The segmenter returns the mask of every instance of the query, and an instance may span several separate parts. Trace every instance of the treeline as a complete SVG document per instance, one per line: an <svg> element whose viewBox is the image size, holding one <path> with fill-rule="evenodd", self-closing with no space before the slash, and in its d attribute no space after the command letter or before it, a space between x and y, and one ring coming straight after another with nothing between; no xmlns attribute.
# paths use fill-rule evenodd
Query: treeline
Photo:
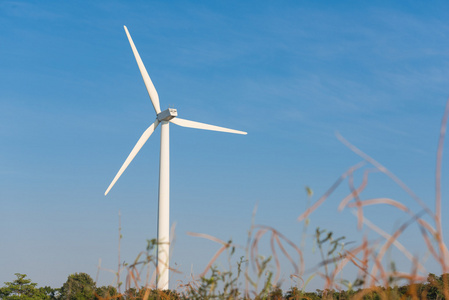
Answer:
<svg viewBox="0 0 449 300"><path fill-rule="evenodd" d="M71 274L61 288L40 287L24 274L16 273L16 279L11 282L5 282L4 286L0 288L0 299L11 300L35 300L39 299L58 300L93 300L97 299L142 300L149 300L164 299L171 300L200 299L249 299L237 290L220 293L208 294L207 281L198 288L189 290L182 294L173 290L160 291L153 289L140 289L130 288L120 295L114 286L105 286L97 287L93 279L86 273ZM445 299L449 292L449 273L441 276L429 274L426 282L388 288L380 287L374 287L369 289L347 290L317 290L313 292L303 292L296 287L289 288L285 293L278 287L272 286L265 293L258 295L254 299L280 300L321 299L353 299L353 298L374 300L381 299Z"/></svg>

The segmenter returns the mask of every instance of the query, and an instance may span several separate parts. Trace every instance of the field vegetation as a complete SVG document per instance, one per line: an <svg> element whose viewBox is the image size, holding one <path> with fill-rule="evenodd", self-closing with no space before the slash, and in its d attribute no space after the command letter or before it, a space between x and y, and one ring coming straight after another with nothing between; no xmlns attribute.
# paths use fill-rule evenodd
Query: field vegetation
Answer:
<svg viewBox="0 0 449 300"><path fill-rule="evenodd" d="M303 239L309 225L309 216L322 205L341 184L348 183L349 193L340 201L339 210L351 209L356 216L357 229L367 228L378 236L374 239L367 236L355 243L345 244L345 237L335 237L333 232L318 228L314 229L313 239L322 260L319 265L309 266L303 255L304 243L296 244L274 228L252 222L245 247L240 248L231 241L223 241L207 234L188 233L193 236L208 239L217 243L219 247L206 266L201 274L189 276L188 280L177 282L173 290L160 291L156 289L156 240L149 240L145 251L141 252L133 263L124 263L119 259L115 286L97 287L95 281L85 273L71 274L61 288L39 287L23 274L15 274L16 278L0 287L0 299L210 299L449 299L449 252L443 238L441 181L443 148L449 111L449 100L442 118L436 155L434 208L428 207L407 185L380 163L338 135L338 139L361 158L360 162L348 168L325 193L298 217L303 226ZM387 197L365 199L362 192L367 188L370 175L375 172L384 174L408 194L421 208L416 212L400 201ZM371 206L390 206L408 218L391 233L387 233L366 217L364 213ZM413 223L418 229L417 237L427 249L427 255L423 257L415 256L398 240ZM394 262L386 257L393 248L409 261L410 271L398 270ZM290 279L295 283L282 290L280 285L286 281L281 275L281 261L288 261L291 267ZM312 292L306 288L313 277L321 277L324 286ZM427 272L425 262L432 259L440 268L438 275ZM340 277L345 268L355 268L358 275L351 279L344 279ZM219 258L228 262L227 269L216 265ZM310 201L313 191L309 188L305 188ZM260 248L271 251L268 255L262 255ZM268 240L268 247L262 246L262 240ZM236 250L242 251L243 255L236 255ZM361 184L355 184L357 175ZM170 272L180 272L174 268Z"/></svg>

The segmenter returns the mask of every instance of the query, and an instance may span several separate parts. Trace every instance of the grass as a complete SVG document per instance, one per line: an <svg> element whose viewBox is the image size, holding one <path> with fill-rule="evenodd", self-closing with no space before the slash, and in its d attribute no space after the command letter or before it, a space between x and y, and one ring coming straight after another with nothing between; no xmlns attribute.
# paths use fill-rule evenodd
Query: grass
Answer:
<svg viewBox="0 0 449 300"><path fill-rule="evenodd" d="M201 233L188 233L192 236L210 240L221 245L200 274L196 275L191 274L187 282L177 282L176 291L164 292L155 290L156 272L155 249L157 245L157 240L148 240L148 247L130 264L120 263L120 254L117 274L117 291L135 289L137 299L176 299L180 298L197 299L311 299L315 297L331 299L419 299L423 298L438 299L449 299L449 251L443 239L441 181L443 150L449 111L448 100L442 119L436 157L435 182L435 206L432 211L406 184L384 166L337 134L337 138L363 160L347 169L323 195L298 217L298 221L303 223L302 241L298 246L274 228L254 223L255 209L245 248L240 248L231 241L223 241L213 236ZM366 236L348 248L343 243L344 237L335 238L332 232L317 228L315 232L314 239L321 256L321 263L317 266L308 266L304 259L303 250L310 215L326 202L336 189L345 182L349 185L349 194L340 201L338 210L350 209L356 217L358 230L367 227L379 237L371 240ZM370 175L375 172L382 173L408 194L420 207L419 211L414 211L398 200L386 198L363 199L362 194L368 185ZM429 256L439 264L443 275L439 277L429 273L424 266L425 257L416 257L404 246L400 243L399 238L413 224L417 224L419 231L419 237L426 246ZM392 207L409 218L393 232L388 234L365 216L365 210L378 205ZM410 272L397 271L393 262L386 260L386 255L393 247L397 249L402 255L410 261ZM292 271L290 278L296 282L284 295L278 285L285 279L281 278L281 256L290 263ZM307 293L305 289L312 277L322 277L323 289L313 293ZM352 280L339 279L340 274L347 268L357 268L358 276ZM270 254L263 256L259 251L262 239L266 237L269 239ZM225 270L216 268L216 261L224 256L230 265ZM125 285L121 286L121 273L126 273ZM245 253L235 260L236 249ZM307 188L309 202L313 193L311 189ZM357 176L361 177L361 183L355 186ZM405 288L397 286L399 282L406 282ZM180 272L172 268L170 272ZM306 272L312 268L313 272Z"/></svg>

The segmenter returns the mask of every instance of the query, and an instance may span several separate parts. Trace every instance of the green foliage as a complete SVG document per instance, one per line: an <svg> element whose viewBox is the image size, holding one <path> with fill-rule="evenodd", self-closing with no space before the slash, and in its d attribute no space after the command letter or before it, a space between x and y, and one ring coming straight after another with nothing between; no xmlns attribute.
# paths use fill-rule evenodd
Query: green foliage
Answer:
<svg viewBox="0 0 449 300"><path fill-rule="evenodd" d="M313 293L305 293L301 291L298 287L291 287L286 293L284 298L287 300L293 300L310 299L314 299L314 298L310 296L311 295L315 296L315 294ZM311 294L308 297L307 294Z"/></svg>
<svg viewBox="0 0 449 300"><path fill-rule="evenodd" d="M116 288L112 286L104 286L96 288L95 292L95 296L100 299L110 299L116 297L117 297L118 293Z"/></svg>
<svg viewBox="0 0 449 300"><path fill-rule="evenodd" d="M224 272L220 272L216 267L211 267L211 275L208 277L202 277L200 284L198 288L190 287L187 294L187 298L192 299L238 299L240 293L238 289L235 285L240 275L240 272L234 279L231 271ZM220 287L223 286L223 289Z"/></svg>
<svg viewBox="0 0 449 300"><path fill-rule="evenodd" d="M135 288L128 288L125 292L119 299L128 300L140 300L144 299L149 300L180 300L182 299L181 295L177 292L172 290L165 290L161 291L156 289L141 289L139 290Z"/></svg>
<svg viewBox="0 0 449 300"><path fill-rule="evenodd" d="M0 299L11 300L19 299L23 300L48 299L55 299L56 290L49 287L45 287L37 288L37 283L33 283L25 274L15 273L17 278L11 282L5 282L5 286L0 289Z"/></svg>
<svg viewBox="0 0 449 300"><path fill-rule="evenodd" d="M237 282L241 272L240 268L243 258L241 258L237 273L233 274L231 271L221 272L215 267L211 269L211 276L201 278L201 284L196 288L191 288L185 295L173 290L141 289L129 288L120 296L115 287L109 286L95 287L95 283L87 273L79 273L70 275L58 294L58 289L47 287L36 288L37 284L28 279L25 274L16 273L16 279L11 282L5 282L5 286L0 288L0 300L33 300L46 299L50 300L81 299L89 300L100 299L143 300L183 300L192 299L205 300L212 299L235 300L239 299L272 300L298 300L307 299L312 300L323 299L348 300L363 294L360 299L376 300L381 299L433 299L437 300L444 299L449 288L448 284L449 274L444 274L440 276L430 273L427 278L427 282L421 283L413 283L408 285L391 287L376 287L358 290L340 290L328 289L322 290L318 289L314 292L305 292L296 287L291 287L284 295L280 286L272 285L270 272L265 279L264 285L259 294L255 294L251 297L244 295L238 287Z"/></svg>
<svg viewBox="0 0 449 300"><path fill-rule="evenodd" d="M444 290L448 291L449 290L448 283L449 273L443 274L444 275L438 277L434 274L430 273L427 278L427 284L423 287L425 288L420 287L425 291L426 291L428 299L444 299Z"/></svg>
<svg viewBox="0 0 449 300"><path fill-rule="evenodd" d="M138 290L135 288L128 288L123 294L123 298L129 300L133 299L138 300L142 299L141 295L140 295Z"/></svg>
<svg viewBox="0 0 449 300"><path fill-rule="evenodd" d="M278 286L274 286L270 291L268 294L267 299L272 300L280 300L284 299L283 294L283 293L282 289Z"/></svg>
<svg viewBox="0 0 449 300"><path fill-rule="evenodd" d="M84 273L76 273L68 276L67 281L63 285L60 291L60 298L64 300L88 300L95 299L96 286L94 281L88 274Z"/></svg>

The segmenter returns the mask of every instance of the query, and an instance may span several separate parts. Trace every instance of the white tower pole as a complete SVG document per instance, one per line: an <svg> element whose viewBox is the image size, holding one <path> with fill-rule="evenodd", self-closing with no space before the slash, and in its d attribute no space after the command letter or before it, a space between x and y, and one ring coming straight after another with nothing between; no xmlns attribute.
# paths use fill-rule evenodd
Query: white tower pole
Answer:
<svg viewBox="0 0 449 300"><path fill-rule="evenodd" d="M161 121L161 134L160 157L159 183L158 216L158 230L157 275L157 288L160 290L164 290L169 288L169 251L170 245L169 232L170 228L169 219L169 194L170 190L169 183L170 183L169 172L170 167L169 162L169 121Z"/></svg>

